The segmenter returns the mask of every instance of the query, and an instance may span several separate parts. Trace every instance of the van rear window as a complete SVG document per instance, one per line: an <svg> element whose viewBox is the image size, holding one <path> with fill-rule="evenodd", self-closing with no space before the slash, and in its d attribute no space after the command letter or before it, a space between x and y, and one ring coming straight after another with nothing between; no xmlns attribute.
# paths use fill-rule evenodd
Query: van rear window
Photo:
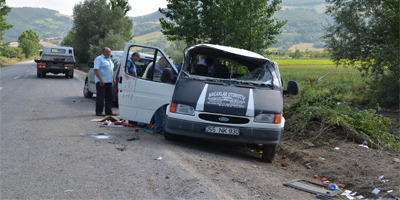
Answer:
<svg viewBox="0 0 400 200"><path fill-rule="evenodd" d="M64 49L60 49L52 48L51 51L51 53L57 53L62 54L66 53L66 50Z"/></svg>

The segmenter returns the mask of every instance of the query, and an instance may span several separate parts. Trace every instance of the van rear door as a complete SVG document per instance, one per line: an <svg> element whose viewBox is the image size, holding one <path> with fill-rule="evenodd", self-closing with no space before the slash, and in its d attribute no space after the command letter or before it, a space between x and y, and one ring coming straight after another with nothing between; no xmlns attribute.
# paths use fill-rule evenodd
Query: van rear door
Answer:
<svg viewBox="0 0 400 200"><path fill-rule="evenodd" d="M126 43L121 63L123 67L120 68L118 88L118 99L120 119L126 119L132 121L148 123L150 122L151 118L157 109L164 105L168 105L170 103L175 86L175 84L161 82L157 76L156 78L157 73L152 73L156 76L143 78L141 77L132 77L124 71L127 62L128 56L134 52L144 53L146 54L153 55L153 62L150 62L149 66L153 65L157 62L157 57L169 58L160 48L137 44L131 43ZM177 74L177 70L170 60L166 59L170 68ZM155 67L153 66L153 71Z"/></svg>

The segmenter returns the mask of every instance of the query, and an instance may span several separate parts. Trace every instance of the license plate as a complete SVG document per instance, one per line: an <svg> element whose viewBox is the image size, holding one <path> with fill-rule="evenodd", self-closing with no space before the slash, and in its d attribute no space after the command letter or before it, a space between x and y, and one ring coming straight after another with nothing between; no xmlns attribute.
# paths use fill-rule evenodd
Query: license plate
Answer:
<svg viewBox="0 0 400 200"><path fill-rule="evenodd" d="M240 129L236 128L217 127L213 126L206 126L205 132L210 133L226 134L229 135L239 135L240 133Z"/></svg>

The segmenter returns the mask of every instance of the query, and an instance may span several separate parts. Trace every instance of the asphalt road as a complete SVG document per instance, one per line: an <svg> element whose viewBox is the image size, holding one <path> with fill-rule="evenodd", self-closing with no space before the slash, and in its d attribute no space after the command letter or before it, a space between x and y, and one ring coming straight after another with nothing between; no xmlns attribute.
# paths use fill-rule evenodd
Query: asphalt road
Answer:
<svg viewBox="0 0 400 200"><path fill-rule="evenodd" d="M66 79L63 74L56 75L48 74L46 78L36 78L36 64L30 61L0 68L0 119L1 123L0 136L0 199L314 199L314 195L283 186L283 182L298 178L295 173L284 172L276 165L260 162L257 154L235 146L185 138L177 142L166 141L162 135L145 133L141 130L136 134L133 128L124 127L120 128L100 127L101 123L91 121L95 116L95 97L88 99L84 98L82 92L85 74L76 70L73 79ZM101 139L94 137L103 132L109 139ZM113 112L118 113L118 108L113 108ZM138 140L126 141L131 138Z"/></svg>

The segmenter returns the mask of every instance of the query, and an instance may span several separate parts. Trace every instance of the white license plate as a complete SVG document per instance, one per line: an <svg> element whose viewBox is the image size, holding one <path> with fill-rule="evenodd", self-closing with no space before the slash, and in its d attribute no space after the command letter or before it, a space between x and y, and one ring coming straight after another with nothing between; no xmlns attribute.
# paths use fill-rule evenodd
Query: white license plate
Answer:
<svg viewBox="0 0 400 200"><path fill-rule="evenodd" d="M229 135L239 135L240 133L240 129L236 128L217 127L213 126L206 126L205 132L210 133L226 134Z"/></svg>

